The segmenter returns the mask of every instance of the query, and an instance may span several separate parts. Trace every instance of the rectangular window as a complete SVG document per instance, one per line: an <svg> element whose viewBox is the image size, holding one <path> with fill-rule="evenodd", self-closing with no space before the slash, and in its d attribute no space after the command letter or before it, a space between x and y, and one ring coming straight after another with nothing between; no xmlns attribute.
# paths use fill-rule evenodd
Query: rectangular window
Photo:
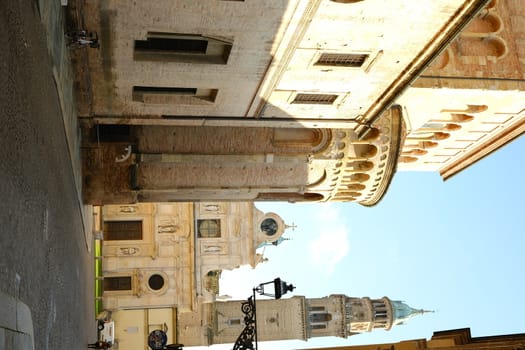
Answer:
<svg viewBox="0 0 525 350"><path fill-rule="evenodd" d="M352 54L330 53L322 53L315 65L326 66L352 67L361 67L370 55L365 54Z"/></svg>
<svg viewBox="0 0 525 350"><path fill-rule="evenodd" d="M333 102L337 99L338 95L334 94L316 94L298 93L295 97L295 98L292 102L292 104L333 104Z"/></svg>
<svg viewBox="0 0 525 350"><path fill-rule="evenodd" d="M326 329L326 325L324 324L311 324L310 327L312 329Z"/></svg>
<svg viewBox="0 0 525 350"><path fill-rule="evenodd" d="M241 320L240 318L237 318L233 319L228 319L228 325L231 326L236 326L241 324Z"/></svg>
<svg viewBox="0 0 525 350"><path fill-rule="evenodd" d="M144 86L133 86L132 95L132 100L136 102L140 102L152 104L186 104L190 105L197 104L207 104L212 103L215 101L218 91L217 89L205 89L186 87L166 87Z"/></svg>
<svg viewBox="0 0 525 350"><path fill-rule="evenodd" d="M200 238L214 238L221 237L220 226L220 220L218 219L204 219L200 220L197 220L197 224L198 236Z"/></svg>
<svg viewBox="0 0 525 350"><path fill-rule="evenodd" d="M118 277L104 277L104 283L103 287L104 291L123 291L130 290L132 289L131 276L120 276Z"/></svg>
<svg viewBox="0 0 525 350"><path fill-rule="evenodd" d="M309 315L309 318L312 323L327 322L331 320L332 319L332 315L328 313L324 312L325 313L313 313Z"/></svg>
<svg viewBox="0 0 525 350"><path fill-rule="evenodd" d="M142 221L138 220L139 221L105 221L103 231L105 240L143 240Z"/></svg>
<svg viewBox="0 0 525 350"><path fill-rule="evenodd" d="M228 62L232 47L232 42L226 39L216 38L195 34L164 33L158 32L148 32L146 40L135 40L134 51L134 60L162 61L174 61L191 63L224 64Z"/></svg>
<svg viewBox="0 0 525 350"><path fill-rule="evenodd" d="M130 142L131 129L129 125L111 125L99 124L91 130L93 130L92 138L96 142L98 141L103 142Z"/></svg>
<svg viewBox="0 0 525 350"><path fill-rule="evenodd" d="M166 38L149 38L146 40L135 40L135 51L149 51L170 52L177 53L200 54L205 54L207 49L208 44L207 40L187 38L174 38L170 39Z"/></svg>
<svg viewBox="0 0 525 350"><path fill-rule="evenodd" d="M310 311L317 312L325 311L325 307L323 306L311 306L309 309Z"/></svg>

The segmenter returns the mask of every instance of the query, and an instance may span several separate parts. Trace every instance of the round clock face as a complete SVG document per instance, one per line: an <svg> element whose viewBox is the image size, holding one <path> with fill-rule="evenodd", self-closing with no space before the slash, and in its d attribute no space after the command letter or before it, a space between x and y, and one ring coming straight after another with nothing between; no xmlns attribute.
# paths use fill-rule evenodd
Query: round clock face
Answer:
<svg viewBox="0 0 525 350"><path fill-rule="evenodd" d="M267 218L262 221L262 222L260 226L261 231L265 233L266 235L270 236L275 235L278 229L278 225L276 221L271 218Z"/></svg>

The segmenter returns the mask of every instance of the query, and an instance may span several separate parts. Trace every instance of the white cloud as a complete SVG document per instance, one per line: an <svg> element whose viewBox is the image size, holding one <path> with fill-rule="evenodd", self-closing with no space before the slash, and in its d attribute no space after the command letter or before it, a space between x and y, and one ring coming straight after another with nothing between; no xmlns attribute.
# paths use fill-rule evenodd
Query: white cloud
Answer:
<svg viewBox="0 0 525 350"><path fill-rule="evenodd" d="M321 228L318 234L317 238L313 239L309 244L310 257L313 264L318 268L325 271L329 274L333 272L337 264L348 254L349 248L348 235L349 237L349 229L346 225L338 209L331 205L326 205L318 213L319 218L316 220Z"/></svg>

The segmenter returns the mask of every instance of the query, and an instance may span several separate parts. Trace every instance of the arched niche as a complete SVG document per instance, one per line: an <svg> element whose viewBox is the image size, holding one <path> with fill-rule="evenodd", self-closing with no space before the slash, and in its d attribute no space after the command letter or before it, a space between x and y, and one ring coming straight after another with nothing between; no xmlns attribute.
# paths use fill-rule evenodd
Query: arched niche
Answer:
<svg viewBox="0 0 525 350"><path fill-rule="evenodd" d="M507 47L505 41L498 37L466 37L462 36L458 42L458 50L461 56L468 56L489 57L502 58L507 52Z"/></svg>
<svg viewBox="0 0 525 350"><path fill-rule="evenodd" d="M467 104L466 109L460 109L462 110L456 109L442 109L441 112L445 113L447 112L460 114L458 113L480 113L484 112L489 109L487 105ZM432 119L432 121L443 121L447 122L450 120L444 120ZM454 119L453 119L452 121L459 121Z"/></svg>
<svg viewBox="0 0 525 350"><path fill-rule="evenodd" d="M371 128L365 136L361 141L373 141L377 139L380 135L380 130L376 128Z"/></svg>
<svg viewBox="0 0 525 350"><path fill-rule="evenodd" d="M360 197L362 194L359 192L351 191L353 192L345 192L344 191L345 195L355 198Z"/></svg>
<svg viewBox="0 0 525 350"><path fill-rule="evenodd" d="M346 163L346 170L349 171L368 171L372 169L374 165L374 163L369 161L355 161L351 162Z"/></svg>
<svg viewBox="0 0 525 350"><path fill-rule="evenodd" d="M412 134L408 137L407 136L407 140L444 140L450 137L450 133L440 132L424 132L420 133L416 133Z"/></svg>
<svg viewBox="0 0 525 350"><path fill-rule="evenodd" d="M357 173L355 174L351 174L353 175L349 176L349 181L352 182L362 183L367 181L370 179L370 175L363 173Z"/></svg>
<svg viewBox="0 0 525 350"><path fill-rule="evenodd" d="M355 148L355 153L358 158L371 158L375 156L378 152L378 150L376 146L371 144L357 144L352 146Z"/></svg>
<svg viewBox="0 0 525 350"><path fill-rule="evenodd" d="M421 142L419 146L424 149L434 148L438 146L438 144L437 142L427 141L423 141L425 142Z"/></svg>
<svg viewBox="0 0 525 350"><path fill-rule="evenodd" d="M425 123L422 127L418 129L418 132L431 131L444 131L448 132L452 131L456 131L461 129L461 125L454 123L441 123L432 122L428 123Z"/></svg>
<svg viewBox="0 0 525 350"><path fill-rule="evenodd" d="M455 122L462 123L469 122L473 120L474 118L475 117L467 114L457 113L452 113L451 116L451 120Z"/></svg>
<svg viewBox="0 0 525 350"><path fill-rule="evenodd" d="M407 155L420 156L425 155L429 152L427 151L422 149L416 148L414 149L412 149L405 151L402 152L403 155Z"/></svg>
<svg viewBox="0 0 525 350"><path fill-rule="evenodd" d="M400 156L399 158L399 162L402 163L412 163L417 161L418 159L418 158L410 156Z"/></svg>
<svg viewBox="0 0 525 350"><path fill-rule="evenodd" d="M354 183L356 184L351 184L347 185L347 189L351 191L361 191L365 189L366 187L366 186L362 184L358 184Z"/></svg>
<svg viewBox="0 0 525 350"><path fill-rule="evenodd" d="M464 31L462 35L473 33L480 34L494 34L499 32L503 29L503 24L501 18L497 14L489 13L489 14L478 16L471 21L468 26Z"/></svg>
<svg viewBox="0 0 525 350"><path fill-rule="evenodd" d="M273 134L273 143L276 148L280 148L285 152L288 150L292 152L298 149L304 149L310 152L314 153L326 148L331 138L329 132L323 129L303 128L275 128Z"/></svg>
<svg viewBox="0 0 525 350"><path fill-rule="evenodd" d="M471 113L480 113L485 111L489 108L488 107L487 105L479 105L469 104L468 103L466 112Z"/></svg>

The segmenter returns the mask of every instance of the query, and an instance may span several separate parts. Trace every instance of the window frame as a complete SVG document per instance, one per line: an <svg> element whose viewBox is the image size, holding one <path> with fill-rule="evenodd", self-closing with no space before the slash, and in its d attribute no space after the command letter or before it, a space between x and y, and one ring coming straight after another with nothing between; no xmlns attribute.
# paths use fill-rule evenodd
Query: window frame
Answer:
<svg viewBox="0 0 525 350"><path fill-rule="evenodd" d="M320 52L315 59L313 65L317 67L321 67L350 68L354 68L361 69L365 66L370 59L370 53L351 53L329 52ZM330 55L334 63L326 62L321 62L323 58L327 61L329 61ZM345 55L350 62L345 63ZM354 63L354 59L356 59L356 63Z"/></svg>
<svg viewBox="0 0 525 350"><path fill-rule="evenodd" d="M309 63L309 68L315 70L323 72L339 71L352 72L355 74L359 74L368 73L371 69L374 64L378 61L383 54L383 50L375 51L367 51L363 50L355 51L345 51L347 52L324 50L319 50L315 52L315 54L311 55L311 59ZM336 55L365 55L367 56L362 65L357 67L351 66L340 65L318 64L319 60L321 59L323 54Z"/></svg>
<svg viewBox="0 0 525 350"><path fill-rule="evenodd" d="M134 220L105 220L103 223L103 232L104 240L113 242L128 241L144 241L144 233L145 233L143 220L139 219ZM135 236L125 236L125 233L131 232L135 234L132 230L124 230L120 231L116 230L113 231L113 235L123 235L118 238L114 238L115 236L111 237L111 230L109 229L112 225L114 226L121 225L123 226L128 225L132 225L132 223L137 226L133 228L140 228L136 237L140 238L129 238Z"/></svg>
<svg viewBox="0 0 525 350"><path fill-rule="evenodd" d="M133 290L133 277L130 275L116 275L114 276L104 276L103 281L103 291L104 293L108 292L113 293L132 292ZM106 286L107 286L106 282L113 281L120 281L116 283L120 285L120 283L124 278L127 282L129 279L129 288L125 288L107 289Z"/></svg>
<svg viewBox="0 0 525 350"><path fill-rule="evenodd" d="M334 106L340 99L342 95L335 93L323 93L301 92L297 92L293 94L290 102L291 105L304 106ZM314 96L325 96L328 98L325 102L321 99L317 100L313 98ZM311 100L306 99L309 97L313 97Z"/></svg>
<svg viewBox="0 0 525 350"><path fill-rule="evenodd" d="M221 219L201 218L196 220L196 225L197 237L201 239L210 239L221 238L222 234L221 229ZM207 222L213 222L217 224L217 231L216 233L212 235L213 234L208 233L204 235L201 231L201 224L205 224Z"/></svg>
<svg viewBox="0 0 525 350"><path fill-rule="evenodd" d="M136 61L170 61L200 64L227 64L231 55L233 44L233 39L200 34L173 33L163 32L147 32L145 40L135 39L133 45L133 59ZM164 43L164 50L160 45L155 47L154 42L160 43ZM173 40L173 44L172 48L169 47L169 40ZM184 41L187 41L188 49L184 49ZM195 49L190 48L190 42L193 42ZM206 44L199 45L198 42L205 42ZM151 47L148 48L148 43Z"/></svg>
<svg viewBox="0 0 525 350"><path fill-rule="evenodd" d="M146 104L165 105L173 104L186 105L214 104L218 93L218 89L210 89L191 87L170 87L150 86L136 85L132 87L132 101Z"/></svg>

